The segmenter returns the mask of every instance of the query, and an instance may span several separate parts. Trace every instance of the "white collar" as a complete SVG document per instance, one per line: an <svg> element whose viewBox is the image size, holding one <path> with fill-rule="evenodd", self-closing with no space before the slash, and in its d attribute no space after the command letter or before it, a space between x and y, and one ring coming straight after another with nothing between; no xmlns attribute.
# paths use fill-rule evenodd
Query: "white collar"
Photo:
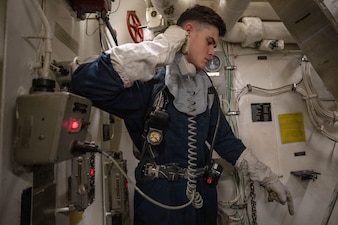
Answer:
<svg viewBox="0 0 338 225"><path fill-rule="evenodd" d="M196 75L192 77L182 76L179 69L177 64L174 59L174 61L172 64L168 65L166 69L165 83L168 88L169 92L174 96L174 106L181 112L194 116L204 112L207 108L208 104L208 88L212 85L206 73L202 70L197 71Z"/></svg>

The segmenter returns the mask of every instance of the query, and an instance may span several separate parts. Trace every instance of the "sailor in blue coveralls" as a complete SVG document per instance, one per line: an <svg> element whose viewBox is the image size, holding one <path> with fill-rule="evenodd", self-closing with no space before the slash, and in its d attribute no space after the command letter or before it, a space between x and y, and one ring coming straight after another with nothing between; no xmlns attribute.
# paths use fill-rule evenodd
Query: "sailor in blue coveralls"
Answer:
<svg viewBox="0 0 338 225"><path fill-rule="evenodd" d="M71 91L92 100L94 106L124 119L125 124L139 154L140 162L135 172L138 187L153 199L167 206L180 206L192 201L188 206L177 209L167 209L152 203L136 192L134 202L134 225L216 225L217 211L217 199L216 186L206 182L205 175L211 161L210 144L220 156L245 173L253 180L258 182L271 193L275 200L283 204L288 203L290 215L293 210L291 195L275 174L265 165L258 160L233 133L223 114L209 78L203 69L214 53L219 36L224 36L226 29L223 20L210 8L197 5L186 10L177 21L177 25L173 25L152 40L136 44L132 43L114 47L103 53L93 62L81 64L73 74L71 84Z"/></svg>

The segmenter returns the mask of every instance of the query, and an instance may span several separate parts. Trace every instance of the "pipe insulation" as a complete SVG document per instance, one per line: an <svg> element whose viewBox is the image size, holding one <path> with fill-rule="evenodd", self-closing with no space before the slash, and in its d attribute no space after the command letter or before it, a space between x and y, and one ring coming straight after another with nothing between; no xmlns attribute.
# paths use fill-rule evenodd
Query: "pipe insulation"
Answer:
<svg viewBox="0 0 338 225"><path fill-rule="evenodd" d="M241 22L237 22L234 26L232 30L231 30L223 37L224 41L228 42L237 43L242 43L243 47L249 46L255 42L263 40L284 40L284 43L297 43L288 31L285 26L282 22L262 22L259 18L251 17L244 17Z"/></svg>
<svg viewBox="0 0 338 225"><path fill-rule="evenodd" d="M193 0L189 1L183 0L151 0L151 2L156 11L162 15L165 19L176 21L183 12L188 8L196 4L204 5L208 6L217 5L217 0L213 4L210 0L208 1L203 1ZM218 5L214 9L222 18L227 26L227 30L231 29L241 16L250 3L250 0L240 0L242 1L234 0L220 0ZM146 4L149 5L149 2L146 1Z"/></svg>
<svg viewBox="0 0 338 225"><path fill-rule="evenodd" d="M218 6L215 10L221 17L224 21L227 27L227 33L223 38L225 42L241 43L243 47L251 47L255 42L259 42L263 40L282 40L286 43L295 43L295 41L272 8L269 3L255 2L250 3L250 0L220 0ZM156 10L159 13L166 19L176 21L180 15L182 13L188 8L197 3L204 5L204 2L209 2L211 1L201 1L193 0L189 1L179 0L150 0L146 0L146 5L148 6L152 5ZM243 17L243 15L252 15L250 16Z"/></svg>
<svg viewBox="0 0 338 225"><path fill-rule="evenodd" d="M215 10L218 7L219 3L220 0L195 0L196 2L196 4L203 5L211 8Z"/></svg>
<svg viewBox="0 0 338 225"><path fill-rule="evenodd" d="M228 33L231 30L242 15L244 11L248 8L250 1L251 0L239 0L241 1L235 0L220 0L219 5L216 10L217 13L221 16L224 21L226 25Z"/></svg>
<svg viewBox="0 0 338 225"><path fill-rule="evenodd" d="M151 2L153 6L156 10L159 13L166 19L168 20L177 21L177 20L182 13L188 8L191 6L191 1L177 0L151 0Z"/></svg>
<svg viewBox="0 0 338 225"><path fill-rule="evenodd" d="M49 23L47 18L37 0L31 0L34 5L36 8L39 16L42 22L45 29L45 32L43 37L42 38L45 42L45 52L43 65L42 74L42 78L47 79L51 79L50 75L49 74L49 70L51 62L52 47L52 43L51 43L53 36L52 30Z"/></svg>

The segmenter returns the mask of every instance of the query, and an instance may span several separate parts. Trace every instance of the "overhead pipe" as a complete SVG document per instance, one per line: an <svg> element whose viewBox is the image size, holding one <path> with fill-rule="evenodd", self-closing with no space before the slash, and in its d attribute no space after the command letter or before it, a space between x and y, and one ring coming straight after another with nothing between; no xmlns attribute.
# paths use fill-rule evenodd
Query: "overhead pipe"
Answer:
<svg viewBox="0 0 338 225"><path fill-rule="evenodd" d="M146 8L146 16L147 28L153 32L156 32L161 30L165 28L166 26L164 18L162 14L158 12L156 8L153 5L151 1L152 0L145 0ZM153 37L150 38L153 39Z"/></svg>
<svg viewBox="0 0 338 225"><path fill-rule="evenodd" d="M279 40L284 42L282 43L296 43L294 39L285 26L279 19L279 17L274 13L273 9L266 4L254 4L250 3L250 0L244 0L240 1L236 0L221 0L216 12L222 17L227 27L227 33L223 38L225 42L241 43L242 47L254 47L255 43L265 40ZM259 13L262 9L267 10L272 13L267 13L268 17L265 17ZM275 20L275 22L266 22L262 21L262 17L271 20Z"/></svg>
<svg viewBox="0 0 338 225"><path fill-rule="evenodd" d="M260 18L254 17L243 17L241 22L237 22L232 29L228 32L226 34L223 38L226 42L236 43L240 43L244 47L249 47L256 42L263 40L282 40L286 43L296 43L296 42L285 26L282 22L265 22L260 20Z"/></svg>
<svg viewBox="0 0 338 225"><path fill-rule="evenodd" d="M49 71L51 62L52 46L52 43L51 43L53 36L52 30L49 23L47 18L44 13L41 7L37 1L38 0L32 0L32 2L36 8L39 16L42 22L45 29L45 33L43 37L42 38L44 39L45 43L45 52L43 65L42 74L42 78L47 79L51 79L49 75Z"/></svg>
<svg viewBox="0 0 338 225"><path fill-rule="evenodd" d="M227 33L228 31L229 33L236 23L240 18L244 12L248 7L250 3L250 0L220 0L219 5L216 10L217 13L221 16L225 23L227 28Z"/></svg>
<svg viewBox="0 0 338 225"><path fill-rule="evenodd" d="M165 19L173 21L177 21L177 20L182 13L188 8L192 5L191 4L190 1L178 0L151 0L151 2L156 11L162 15Z"/></svg>
<svg viewBox="0 0 338 225"><path fill-rule="evenodd" d="M254 4L251 8L250 0L220 0L218 5L215 10L225 22L227 29L227 33L223 38L225 42L240 43L244 47L253 47L254 44L263 40L282 40L286 43L295 43L295 41L281 21L280 23L278 16L272 11L272 13L266 13L270 16L268 19L273 21L265 22L255 14L260 11L260 6L264 9L272 9L266 4ZM203 4L203 1L166 0L145 0L148 7L151 3L158 13L159 13L166 19L176 21L181 13L185 11L187 8L196 3ZM243 17L244 14L248 16Z"/></svg>
<svg viewBox="0 0 338 225"><path fill-rule="evenodd" d="M220 0L218 7L214 9L222 18L226 24L228 32L231 29L241 16L248 7L251 0ZM203 1L199 1L171 0L151 0L152 5L156 10L159 13L166 19L176 21L179 17L185 10L193 5L198 3L204 5ZM150 4L149 0L145 0L148 7ZM205 2L210 2L209 0Z"/></svg>

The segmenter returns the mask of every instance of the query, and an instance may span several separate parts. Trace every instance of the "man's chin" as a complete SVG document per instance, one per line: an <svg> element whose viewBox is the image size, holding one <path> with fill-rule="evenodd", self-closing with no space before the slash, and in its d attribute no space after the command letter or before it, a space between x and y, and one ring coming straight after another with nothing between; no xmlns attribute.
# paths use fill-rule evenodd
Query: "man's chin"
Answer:
<svg viewBox="0 0 338 225"><path fill-rule="evenodd" d="M202 66L196 66L197 70L204 70L206 65L206 64Z"/></svg>

